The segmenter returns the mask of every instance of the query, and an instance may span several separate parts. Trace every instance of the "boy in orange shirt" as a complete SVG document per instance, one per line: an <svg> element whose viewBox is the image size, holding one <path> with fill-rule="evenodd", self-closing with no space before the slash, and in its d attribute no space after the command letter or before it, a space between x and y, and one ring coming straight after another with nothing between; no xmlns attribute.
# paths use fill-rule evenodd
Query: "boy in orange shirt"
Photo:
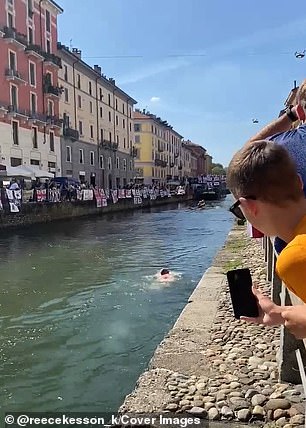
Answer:
<svg viewBox="0 0 306 428"><path fill-rule="evenodd" d="M268 236L278 236L288 244L278 257L276 268L278 275L290 290L306 303L306 202L301 179L296 170L295 164L286 150L282 146L263 140L249 143L236 153L230 163L227 176L228 186L237 200L229 210L239 218L245 218L256 228ZM291 307L282 307L275 304L267 297L263 296L257 289L253 288L253 292L257 298L260 314L258 318L241 318L247 321L269 325L277 325L284 324L297 338L306 337L306 305Z"/></svg>

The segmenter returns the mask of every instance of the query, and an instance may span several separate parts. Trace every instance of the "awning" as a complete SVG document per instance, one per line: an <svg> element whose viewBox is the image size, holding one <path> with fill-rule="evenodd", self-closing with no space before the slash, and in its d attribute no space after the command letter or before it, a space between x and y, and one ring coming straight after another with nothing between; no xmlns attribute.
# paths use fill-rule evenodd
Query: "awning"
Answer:
<svg viewBox="0 0 306 428"><path fill-rule="evenodd" d="M5 177L10 177L19 178L17 177L24 178L32 178L33 176L33 172L27 169L27 167L21 166L22 165L14 167L9 166L5 166L5 169L0 169L0 176Z"/></svg>
<svg viewBox="0 0 306 428"><path fill-rule="evenodd" d="M29 165L31 166L24 166L23 168L27 169L35 178L54 178L54 174L50 172L39 169L38 167L34 165Z"/></svg>

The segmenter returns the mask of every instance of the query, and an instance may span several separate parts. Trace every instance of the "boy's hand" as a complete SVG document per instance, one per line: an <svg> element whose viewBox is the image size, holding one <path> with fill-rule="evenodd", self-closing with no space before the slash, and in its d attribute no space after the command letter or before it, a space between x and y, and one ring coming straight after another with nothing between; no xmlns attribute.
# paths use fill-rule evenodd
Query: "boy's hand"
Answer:
<svg viewBox="0 0 306 428"><path fill-rule="evenodd" d="M287 307L283 310L281 314L285 321L285 326L297 339L301 339L306 338L306 305L299 305L297 306L293 306Z"/></svg>
<svg viewBox="0 0 306 428"><path fill-rule="evenodd" d="M284 324L284 320L281 313L284 308L275 304L269 297L263 295L257 288L253 286L252 289L253 293L257 299L257 303L259 312L259 316L254 318L252 317L247 317L243 316L239 319L249 322L257 324L262 324L266 326L275 326Z"/></svg>

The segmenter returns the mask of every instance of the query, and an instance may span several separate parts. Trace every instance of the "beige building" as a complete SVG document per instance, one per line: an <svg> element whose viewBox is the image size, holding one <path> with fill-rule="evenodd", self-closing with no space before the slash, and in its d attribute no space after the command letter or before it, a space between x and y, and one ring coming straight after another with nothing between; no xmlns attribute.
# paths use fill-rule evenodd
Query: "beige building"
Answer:
<svg viewBox="0 0 306 428"><path fill-rule="evenodd" d="M59 71L59 84L63 90L60 103L60 116L63 120L63 136L61 140L62 158L62 170L64 176L71 176L84 182L88 182L108 189L122 187L129 183L135 175L134 166L134 158L135 154L134 141L133 107L136 101L117 86L114 79L106 77L102 72L100 67L96 65L92 68L81 59L81 51L75 48L71 50L59 43L58 54L62 61L62 67Z"/></svg>
<svg viewBox="0 0 306 428"><path fill-rule="evenodd" d="M165 184L171 180L178 180L182 179L189 166L190 159L183 149L182 142L182 136L170 126L167 122L145 110L142 111L136 110L134 114L134 124L135 138L136 156L135 165L137 177L143 179L144 184L155 184L153 183ZM184 158L186 167L184 171Z"/></svg>

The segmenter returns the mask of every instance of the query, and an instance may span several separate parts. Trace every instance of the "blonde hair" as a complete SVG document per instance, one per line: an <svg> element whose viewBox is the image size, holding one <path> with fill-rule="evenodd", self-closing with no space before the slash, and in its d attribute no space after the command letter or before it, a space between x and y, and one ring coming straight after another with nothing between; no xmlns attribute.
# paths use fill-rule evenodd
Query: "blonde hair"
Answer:
<svg viewBox="0 0 306 428"><path fill-rule="evenodd" d="M285 148L280 145L269 141L261 140L247 144L234 155L229 165L227 175L227 183L229 188L236 198L243 197L251 197L280 206L285 205L289 201L297 201L304 196L300 181L295 164Z"/></svg>

